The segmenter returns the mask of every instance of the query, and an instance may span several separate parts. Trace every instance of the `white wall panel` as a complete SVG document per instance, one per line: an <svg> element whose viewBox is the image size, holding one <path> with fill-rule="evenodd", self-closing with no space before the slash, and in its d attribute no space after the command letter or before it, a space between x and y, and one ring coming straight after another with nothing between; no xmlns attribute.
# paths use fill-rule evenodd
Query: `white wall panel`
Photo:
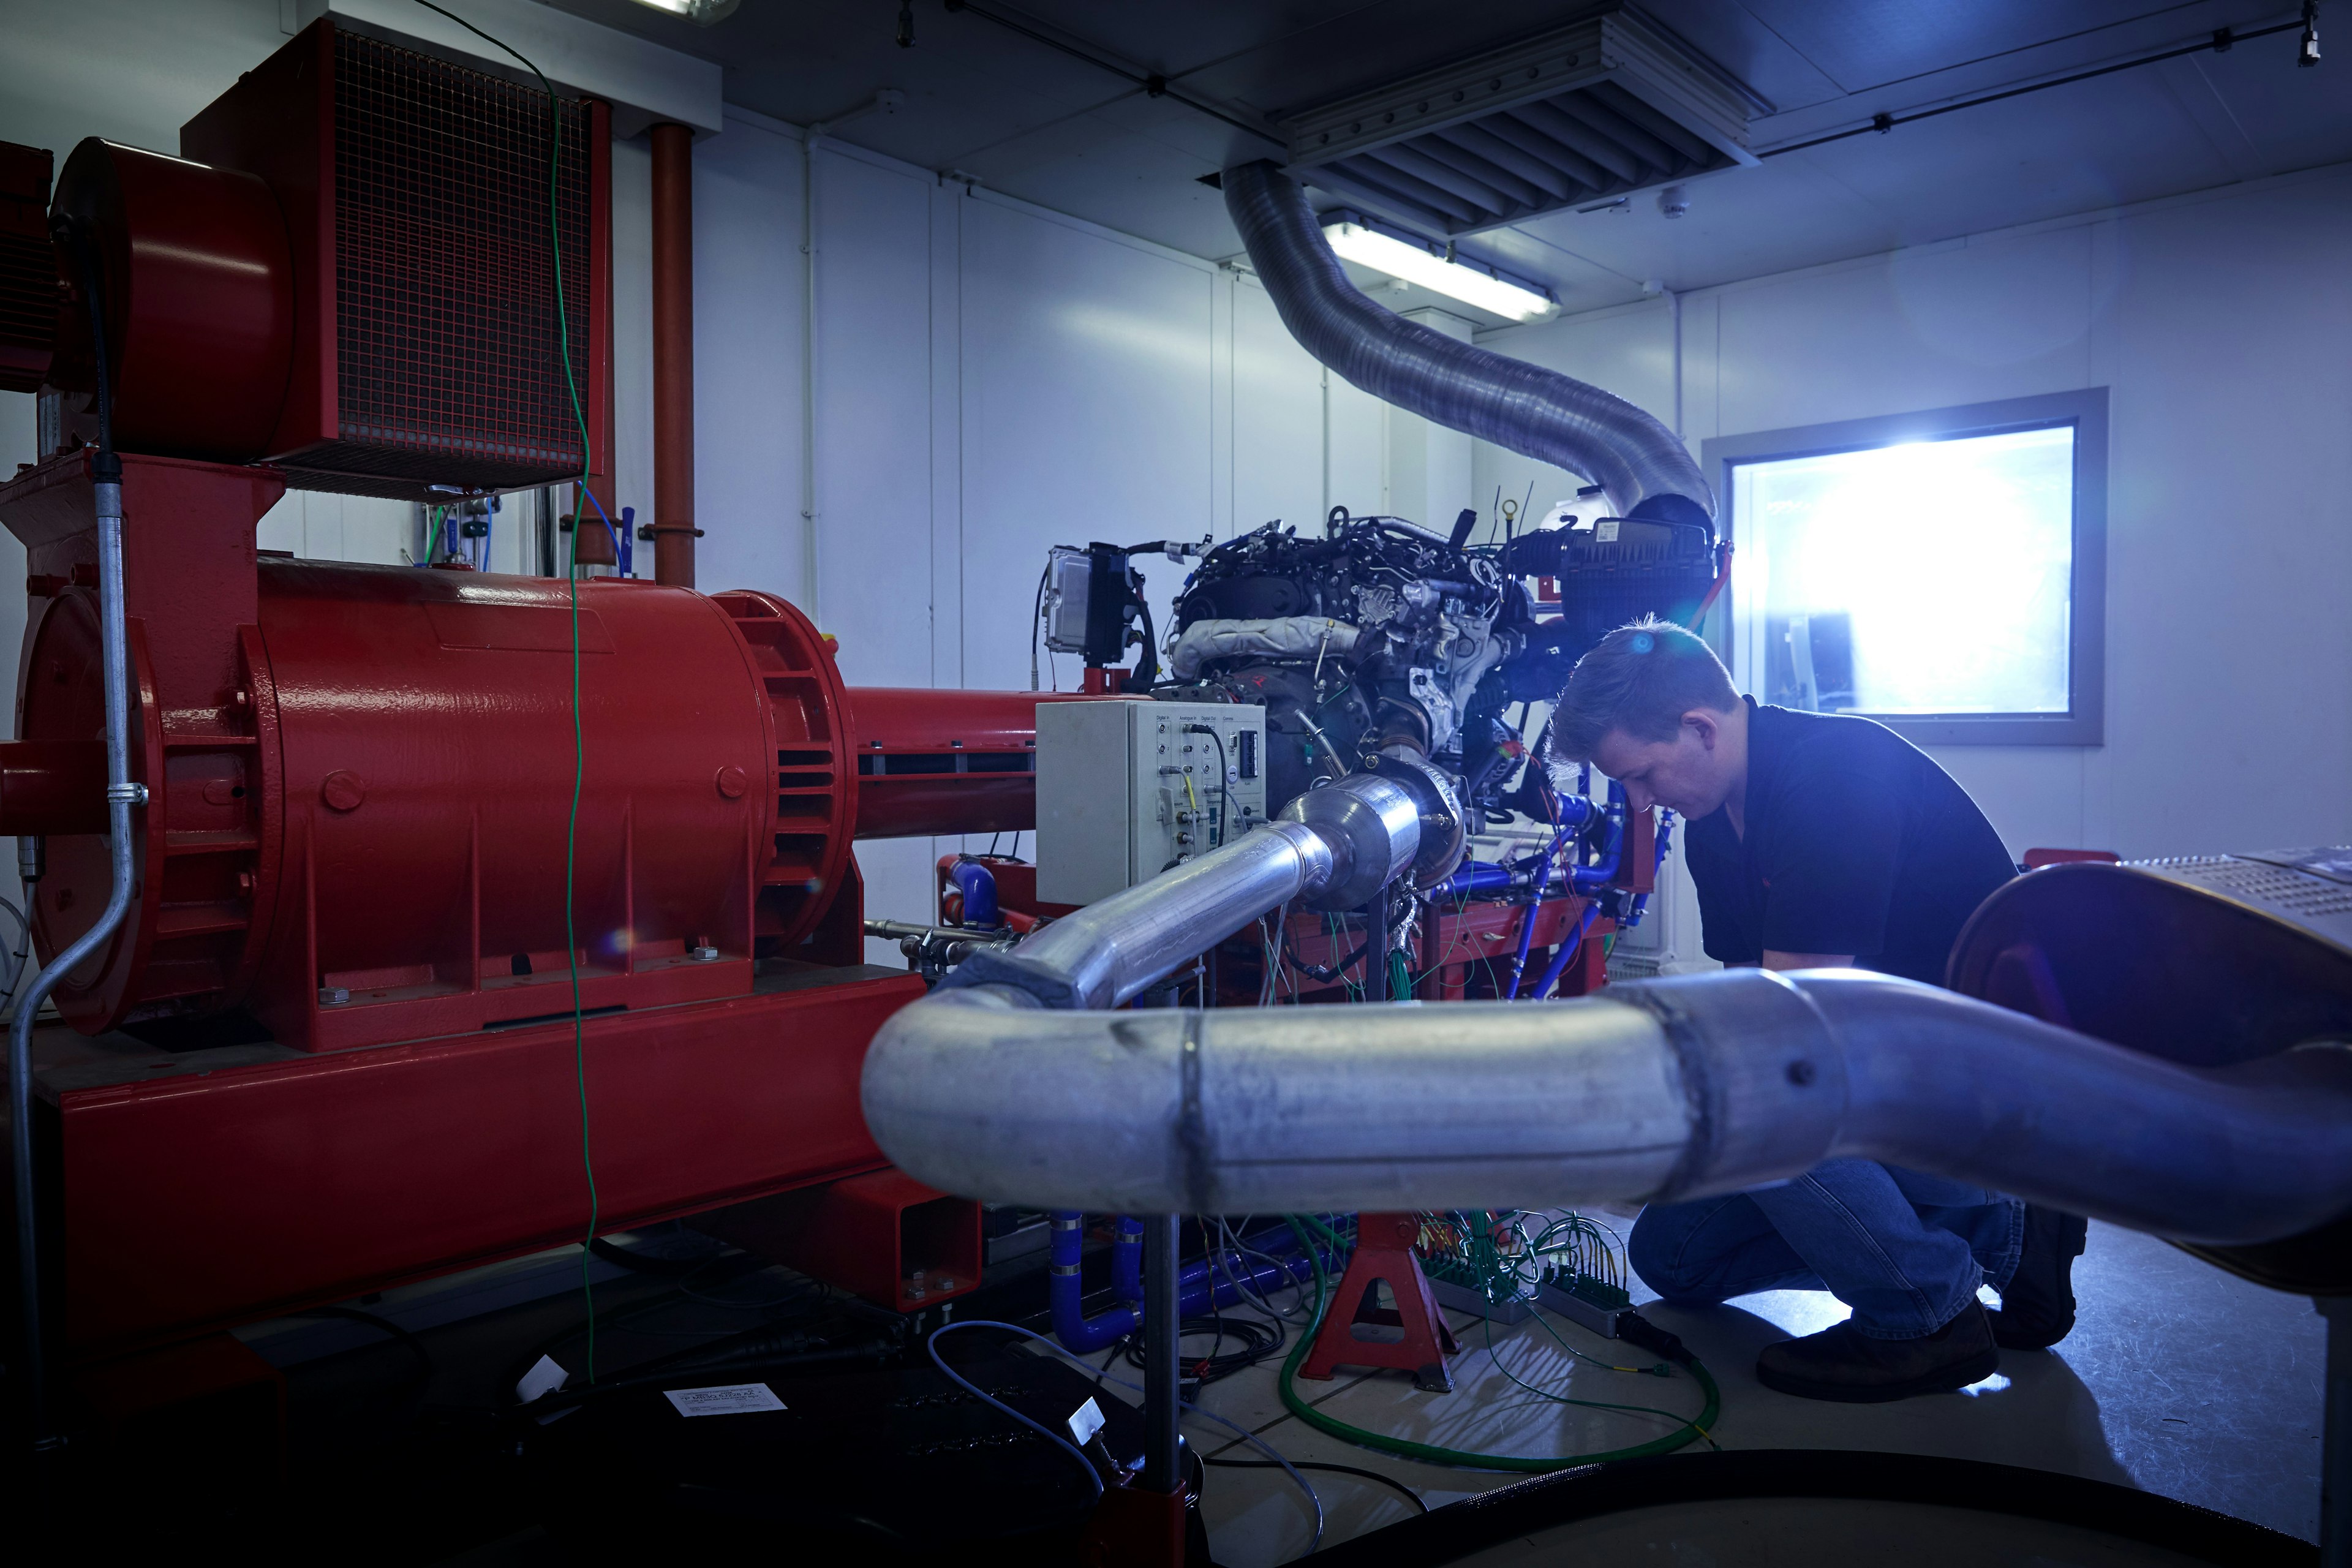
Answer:
<svg viewBox="0 0 2352 1568"><path fill-rule="evenodd" d="M974 687L1024 687L1028 680L1028 618L1045 551L1052 544L1199 537L1212 526L1211 268L977 196L963 203L961 267L965 683ZM1148 574L1160 625L1176 576L1165 568ZM1066 687L1076 682L1076 660L1065 656Z"/></svg>
<svg viewBox="0 0 2352 1568"><path fill-rule="evenodd" d="M800 595L803 460L802 369L803 273L801 151L798 138L750 121L730 118L724 133L697 145L694 157L696 521L706 532L697 543L697 581L705 588L758 587L794 599Z"/></svg>
<svg viewBox="0 0 2352 1568"><path fill-rule="evenodd" d="M2121 226L2110 510L2109 728L2116 849L2139 855L2352 841L2352 282L2342 263L2352 244L2352 170L2229 200L2177 205L2129 218Z"/></svg>
<svg viewBox="0 0 2352 1568"><path fill-rule="evenodd" d="M649 143L614 141L612 151L613 344L614 384L612 524L621 527L623 509L633 509L638 524L653 521L652 336L650 244L651 159ZM651 578L653 545L640 541L633 546L635 575Z"/></svg>
<svg viewBox="0 0 2352 1568"><path fill-rule="evenodd" d="M1958 242L1792 277L1784 282L1733 286L1721 293L1719 418L1724 432L1769 429L2063 390L2085 384L2090 314L2089 229L2076 227L2027 236Z"/></svg>
<svg viewBox="0 0 2352 1568"><path fill-rule="evenodd" d="M820 150L816 158L818 267L817 502L820 625L840 639L843 677L855 684L921 686L931 684L931 467L929 461L929 177Z"/></svg>
<svg viewBox="0 0 2352 1568"><path fill-rule="evenodd" d="M1234 287L1234 531L1246 531L1276 519L1310 534L1318 530L1323 510L1323 369L1290 337L1264 290L1252 279Z"/></svg>

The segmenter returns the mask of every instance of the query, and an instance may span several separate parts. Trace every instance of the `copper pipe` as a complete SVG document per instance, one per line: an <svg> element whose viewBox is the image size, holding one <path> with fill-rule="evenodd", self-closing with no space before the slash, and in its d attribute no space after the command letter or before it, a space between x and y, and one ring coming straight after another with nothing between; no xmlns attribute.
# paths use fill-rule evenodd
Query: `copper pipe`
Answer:
<svg viewBox="0 0 2352 1568"><path fill-rule="evenodd" d="M692 588L695 579L692 268L692 132L680 124L659 124L652 128L652 289L655 469L654 521L656 580L663 584Z"/></svg>

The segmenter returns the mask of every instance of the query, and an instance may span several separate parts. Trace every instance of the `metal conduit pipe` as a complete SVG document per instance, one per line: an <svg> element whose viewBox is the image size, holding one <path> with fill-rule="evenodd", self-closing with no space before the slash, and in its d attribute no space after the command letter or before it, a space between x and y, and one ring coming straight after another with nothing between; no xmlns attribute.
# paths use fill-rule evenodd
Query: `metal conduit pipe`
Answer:
<svg viewBox="0 0 2352 1568"><path fill-rule="evenodd" d="M1434 422L1584 476L1601 487L1616 513L1696 522L1713 518L1713 491L1681 440L1655 417L1616 396L1558 373L1465 343L1404 319L1369 299L1350 283L1327 243L1303 190L1269 163L1261 162L1227 168L1221 175L1226 206L1286 328L1315 358L1368 393Z"/></svg>
<svg viewBox="0 0 2352 1568"><path fill-rule="evenodd" d="M1612 986L1605 995L1540 1007L1491 1004L1407 1008L1056 1011L1000 986L944 992L902 1011L884 1027L865 1065L864 1114L883 1152L916 1179L959 1194L1036 1207L1166 1214L1520 1207L1696 1199L1782 1180L1841 1155L1882 1160L1998 1188L2065 1210L2182 1240L2242 1245L2301 1234L2352 1210L2352 1091L2331 1052L2303 1052L2231 1069L2187 1068L1929 986L1859 972L1730 971Z"/></svg>

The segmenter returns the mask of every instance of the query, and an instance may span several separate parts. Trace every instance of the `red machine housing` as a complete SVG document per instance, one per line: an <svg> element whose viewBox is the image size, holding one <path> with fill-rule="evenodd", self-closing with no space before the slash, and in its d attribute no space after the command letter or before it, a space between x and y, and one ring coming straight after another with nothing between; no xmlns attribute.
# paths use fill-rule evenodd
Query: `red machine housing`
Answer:
<svg viewBox="0 0 2352 1568"><path fill-rule="evenodd" d="M572 595L562 581L257 557L253 526L284 487L272 470L125 455L126 595L131 660L139 893L121 932L56 994L69 1025L36 1032L65 1244L65 1333L77 1358L100 1357L578 1237L586 1222L570 973L579 964L588 1117L604 1227L614 1229L881 1168L857 1110L857 1073L874 1028L923 988L916 976L862 966L862 899L850 837L1034 824L1034 693L855 692L842 686L829 643L782 600L602 578L579 585L581 787L575 836ZM89 783L102 773L94 514L87 454L71 452L0 486L0 519L28 548L33 588L14 742L0 746L0 833L44 837L49 863L32 911L39 953L59 952L103 907L109 872ZM1019 764L921 774L921 796L862 799L858 754L1018 757ZM576 941L562 931L568 839ZM867 710L884 746L860 746Z"/></svg>
<svg viewBox="0 0 2352 1568"><path fill-rule="evenodd" d="M236 170L215 168L92 138L80 143L68 159L58 183L58 207L93 236L113 378L115 439L125 449L237 460L265 456L284 399L295 335L295 273L278 200L260 178ZM58 380L83 388L95 384L87 317L77 309L60 316ZM86 281L68 271L78 294Z"/></svg>
<svg viewBox="0 0 2352 1568"><path fill-rule="evenodd" d="M128 531L126 580L142 781L151 788L142 842L144 896L106 951L57 993L59 1009L87 1032L243 1010L287 1046L326 1050L477 1030L571 1007L562 900L548 891L571 852L578 960L585 1006L642 1008L745 993L755 955L782 955L806 936L845 879L852 812L845 696L826 645L790 605L756 593L710 597L627 579L593 579L580 587L578 742L590 759L573 823L572 607L560 582L255 558L252 524L281 488L268 471L127 458L125 504L153 523ZM49 463L0 493L0 517L26 542L38 587L22 668L20 733L95 750L100 710L95 595L73 585L95 574L89 483L79 458ZM50 867L32 912L45 951L72 942L103 907L108 871L104 841L30 815L9 826L50 837Z"/></svg>
<svg viewBox="0 0 2352 1568"><path fill-rule="evenodd" d="M320 21L291 40L182 129L180 158L88 139L70 155L58 182L57 206L93 239L116 398L115 437L121 449L225 461L271 460L297 487L430 501L456 489L498 489L568 481L586 471L603 497L609 488L612 442L609 110L594 100L567 100ZM75 309L58 316L52 384L80 393L96 384L85 312ZM79 257L61 250L46 264L79 296L89 286ZM23 291L5 280L25 269L0 255L0 300Z"/></svg>

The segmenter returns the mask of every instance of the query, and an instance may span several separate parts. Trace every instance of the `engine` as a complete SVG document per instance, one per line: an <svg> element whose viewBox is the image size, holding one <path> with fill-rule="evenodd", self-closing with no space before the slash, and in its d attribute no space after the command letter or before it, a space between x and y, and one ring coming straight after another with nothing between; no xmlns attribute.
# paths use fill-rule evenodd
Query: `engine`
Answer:
<svg viewBox="0 0 2352 1568"><path fill-rule="evenodd" d="M1576 659L1612 627L1648 612L1690 621L1711 600L1727 556L1705 525L1607 517L1473 545L1476 514L1465 510L1449 536L1392 516L1353 517L1335 507L1318 537L1274 522L1206 551L1178 597L1160 696L1259 704L1265 708L1269 810L1388 750L1403 746L1453 776L1474 829L1536 802L1510 793L1527 752L1527 704L1553 698Z"/></svg>

